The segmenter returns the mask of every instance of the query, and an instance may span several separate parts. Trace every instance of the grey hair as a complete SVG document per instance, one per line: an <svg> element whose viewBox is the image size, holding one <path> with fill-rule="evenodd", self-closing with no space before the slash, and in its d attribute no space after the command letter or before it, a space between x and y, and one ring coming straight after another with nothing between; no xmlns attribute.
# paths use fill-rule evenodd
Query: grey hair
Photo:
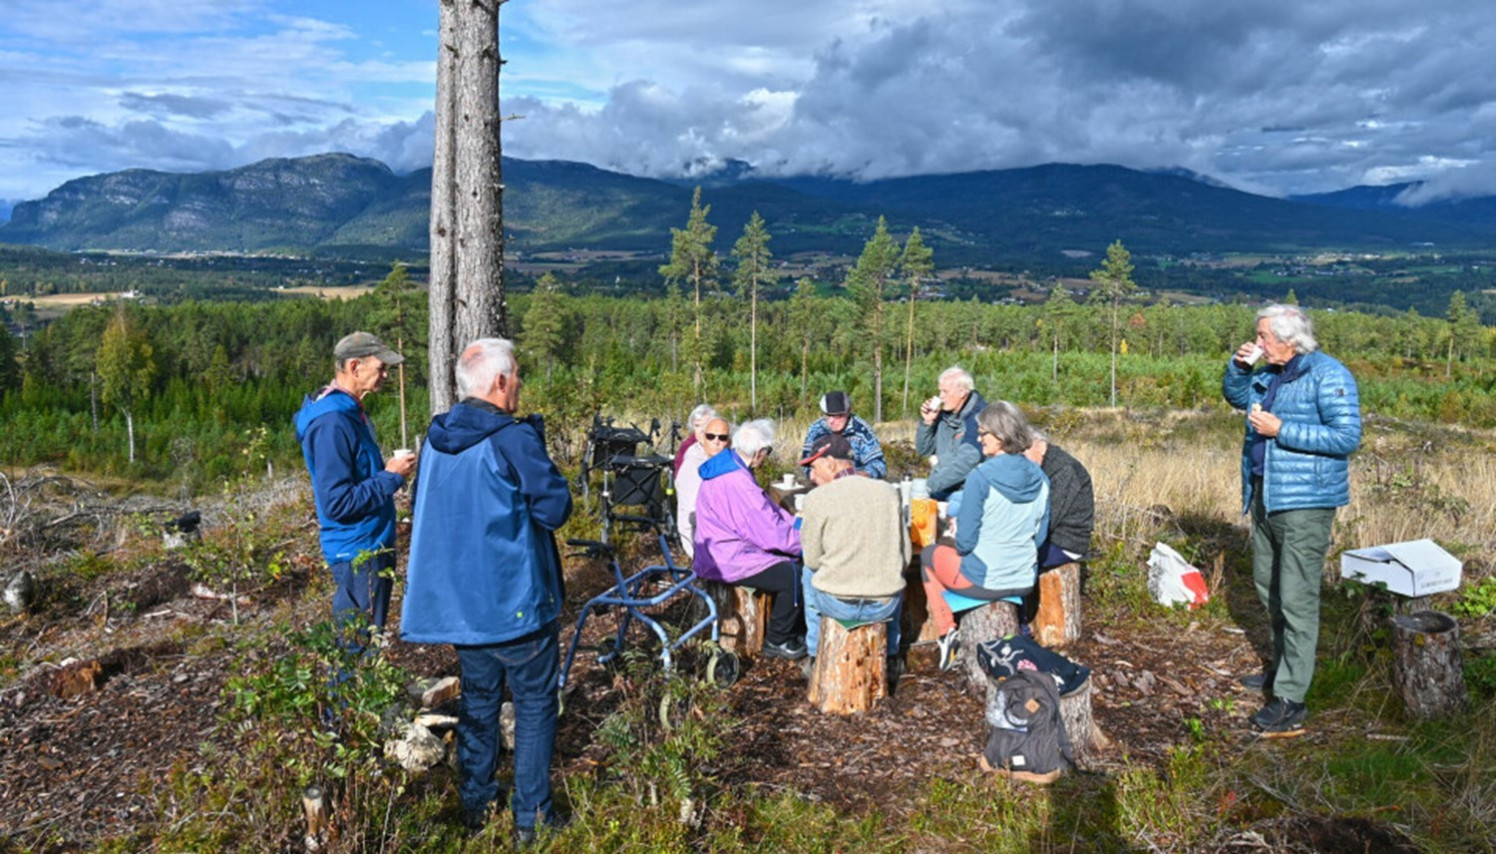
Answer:
<svg viewBox="0 0 1496 854"><path fill-rule="evenodd" d="M1307 313L1297 306L1281 304L1270 304L1259 311L1256 316L1257 320L1269 319L1269 327L1275 337L1284 342L1292 345L1296 353L1304 354L1316 351L1319 345L1314 335L1312 322Z"/></svg>
<svg viewBox="0 0 1496 854"><path fill-rule="evenodd" d="M513 342L507 339L493 338L482 338L474 341L464 348L455 366L455 377L459 398L479 397L487 393L492 387L497 377L512 375L516 366Z"/></svg>
<svg viewBox="0 0 1496 854"><path fill-rule="evenodd" d="M769 419L757 419L743 423L735 429L732 435L732 447L744 460L749 460L761 450L772 449L776 439L775 423Z"/></svg>
<svg viewBox="0 0 1496 854"><path fill-rule="evenodd" d="M1005 401L998 401L990 404L977 415L977 423L980 428L996 437L1005 453L1018 454L1028 449L1034 442L1034 432L1022 411L1012 403Z"/></svg>
<svg viewBox="0 0 1496 854"><path fill-rule="evenodd" d="M970 374L959 366L952 366L941 373L938 378L938 382L950 381L966 391L969 392L974 389L974 380Z"/></svg>
<svg viewBox="0 0 1496 854"><path fill-rule="evenodd" d="M693 432L700 429L704 428L705 424L718 414L710 404L702 403L695 407L688 416L687 421L687 428Z"/></svg>

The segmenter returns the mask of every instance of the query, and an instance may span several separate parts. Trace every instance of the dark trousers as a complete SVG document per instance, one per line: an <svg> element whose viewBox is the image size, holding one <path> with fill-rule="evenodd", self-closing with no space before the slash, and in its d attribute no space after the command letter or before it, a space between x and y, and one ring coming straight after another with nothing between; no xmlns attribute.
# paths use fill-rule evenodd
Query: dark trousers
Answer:
<svg viewBox="0 0 1496 854"><path fill-rule="evenodd" d="M773 594L773 603L766 635L766 642L777 644L786 644L804 634L804 610L801 598L800 571L793 561L782 561L740 580L736 583Z"/></svg>
<svg viewBox="0 0 1496 854"><path fill-rule="evenodd" d="M333 600L333 618L345 649L354 654L361 653L368 642L370 628L382 631L386 625L393 582L393 569L395 565L395 552L391 549L381 551L360 561L348 561L330 564L330 568L336 584Z"/></svg>
<svg viewBox="0 0 1496 854"><path fill-rule="evenodd" d="M458 791L465 810L483 811L500 796L496 770L500 739L500 712L506 683L513 697L515 716L514 784L510 803L516 828L534 828L539 823L554 823L550 771L557 727L559 660L559 621L534 633L502 644L455 647L461 667L462 702L457 729L459 766L463 776Z"/></svg>

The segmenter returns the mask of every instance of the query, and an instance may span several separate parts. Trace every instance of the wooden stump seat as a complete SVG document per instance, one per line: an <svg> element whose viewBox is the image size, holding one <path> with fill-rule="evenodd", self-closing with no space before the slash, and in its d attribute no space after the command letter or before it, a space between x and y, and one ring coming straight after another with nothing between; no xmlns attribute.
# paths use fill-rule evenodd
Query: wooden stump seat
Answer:
<svg viewBox="0 0 1496 854"><path fill-rule="evenodd" d="M715 601L718 614L720 643L723 649L743 658L755 657L760 653L766 637L768 620L771 608L771 595L746 585L733 585L717 581L705 580L702 587Z"/></svg>
<svg viewBox="0 0 1496 854"><path fill-rule="evenodd" d="M1081 578L1080 563L1070 562L1040 574L1037 592L1038 608L1031 625L1034 640L1049 648L1061 647L1080 638L1082 630L1082 607L1080 593Z"/></svg>
<svg viewBox="0 0 1496 854"><path fill-rule="evenodd" d="M886 680L887 627L884 621L861 623L842 621L823 615L817 653L808 691L808 700L822 712L843 715L864 712L887 694Z"/></svg>
<svg viewBox="0 0 1496 854"><path fill-rule="evenodd" d="M1409 716L1419 720L1441 717L1462 709L1468 700L1467 687L1464 680L1457 622L1447 614L1430 610L1409 614L1400 614L1392 617L1394 655L1393 680L1400 693Z"/></svg>

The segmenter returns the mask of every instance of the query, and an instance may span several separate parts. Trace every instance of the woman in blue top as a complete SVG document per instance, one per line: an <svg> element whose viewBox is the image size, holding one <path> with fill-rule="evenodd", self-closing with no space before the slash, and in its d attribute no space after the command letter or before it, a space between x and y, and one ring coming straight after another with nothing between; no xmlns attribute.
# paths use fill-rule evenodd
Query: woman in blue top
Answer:
<svg viewBox="0 0 1496 854"><path fill-rule="evenodd" d="M1050 485L1040 467L1022 455L1033 442L1033 431L1022 412L1010 402L999 401L984 408L977 417L978 437L985 460L967 476L960 496L952 496L950 507L956 519L955 546L931 545L921 555L923 585L927 594L928 608L939 630L940 666L943 671L953 668L959 643L955 617L943 595L946 589L970 598L993 601L1032 592L1036 583L1038 548L1048 532Z"/></svg>

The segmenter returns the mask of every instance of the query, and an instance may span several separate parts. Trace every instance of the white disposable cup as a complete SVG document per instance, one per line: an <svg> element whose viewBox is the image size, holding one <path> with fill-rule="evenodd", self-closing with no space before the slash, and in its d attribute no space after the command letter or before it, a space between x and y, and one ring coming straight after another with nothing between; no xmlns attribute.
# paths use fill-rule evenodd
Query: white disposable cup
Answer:
<svg viewBox="0 0 1496 854"><path fill-rule="evenodd" d="M781 482L784 487L789 488L793 487L795 484L795 475L792 473L787 473L782 476Z"/></svg>
<svg viewBox="0 0 1496 854"><path fill-rule="evenodd" d="M937 395L925 400L924 407L929 409L938 411L941 407L941 398Z"/></svg>
<svg viewBox="0 0 1496 854"><path fill-rule="evenodd" d="M395 449L393 453L394 458L401 459L399 458L414 457L414 451L406 448Z"/></svg>
<svg viewBox="0 0 1496 854"><path fill-rule="evenodd" d="M1264 356L1264 350L1259 344L1253 344L1246 358L1246 364L1250 365L1254 365Z"/></svg>

